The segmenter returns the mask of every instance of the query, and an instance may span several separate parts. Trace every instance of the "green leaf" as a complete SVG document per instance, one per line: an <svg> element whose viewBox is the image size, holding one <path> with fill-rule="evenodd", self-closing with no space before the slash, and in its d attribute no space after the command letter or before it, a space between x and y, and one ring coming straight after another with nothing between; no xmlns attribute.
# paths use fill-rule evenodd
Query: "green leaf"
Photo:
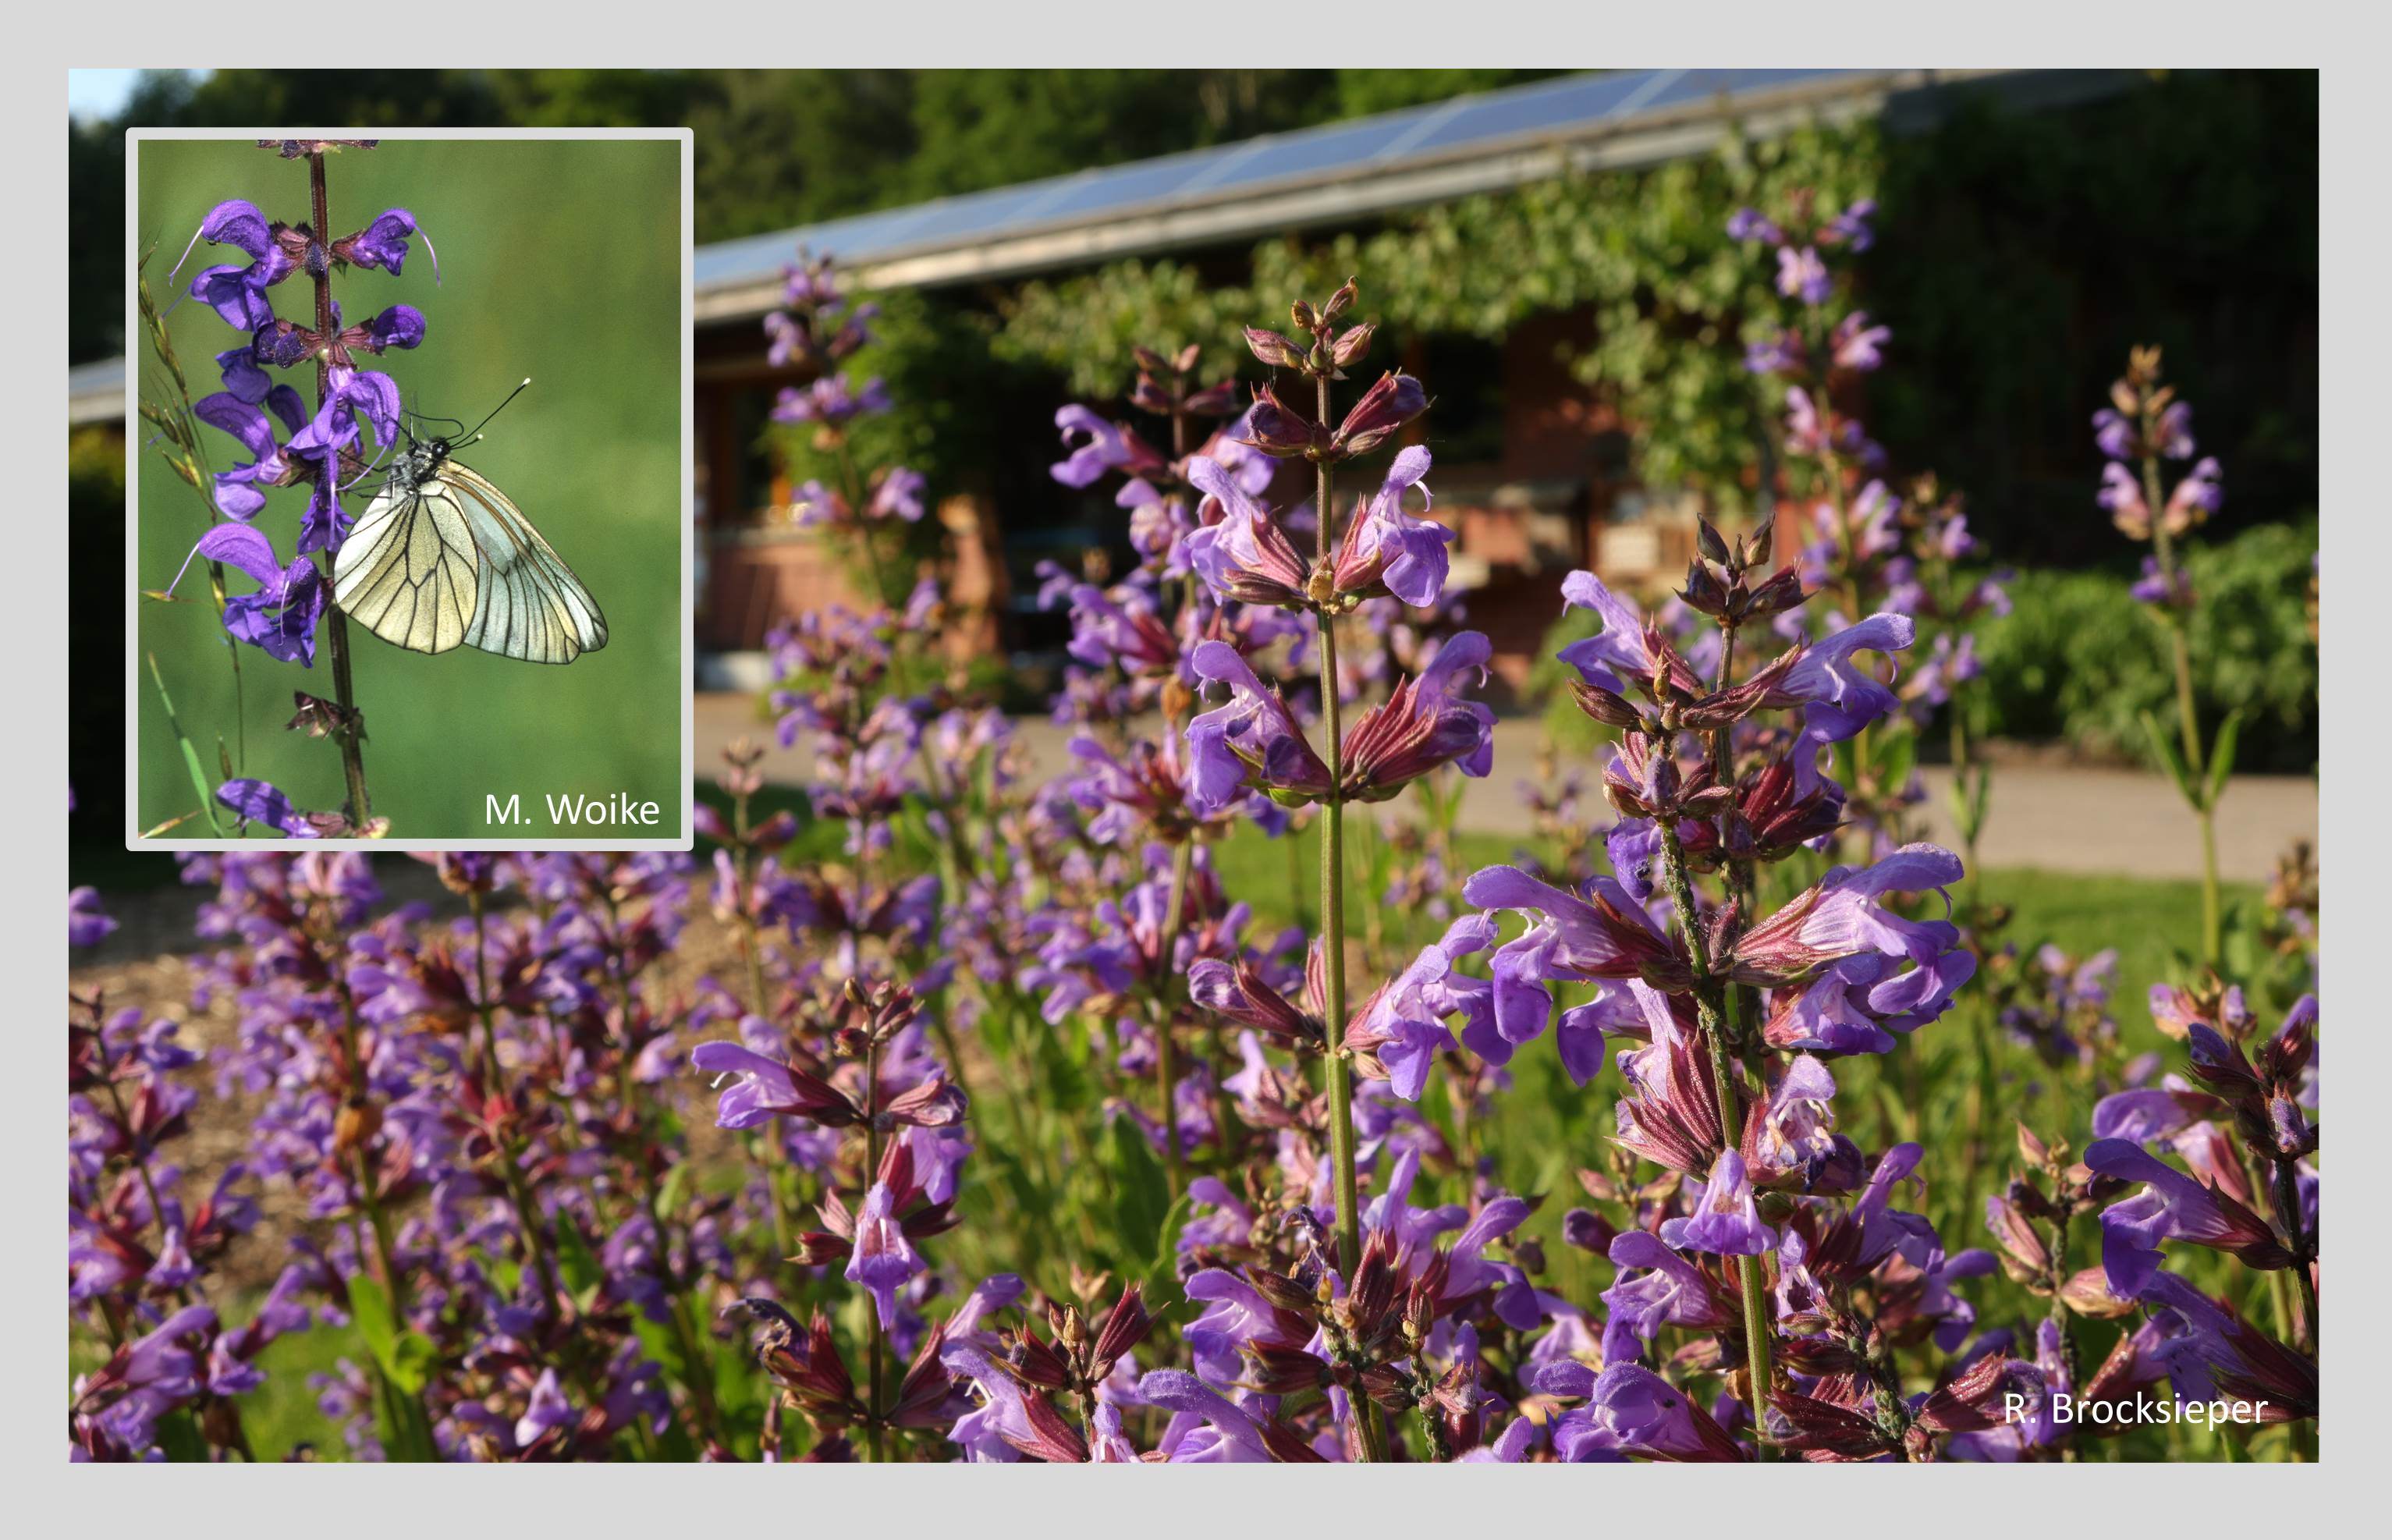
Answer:
<svg viewBox="0 0 2392 1540"><path fill-rule="evenodd" d="M2198 795L2178 748L2150 710L2146 709L2138 712L2138 718L2164 769L2188 804L2199 808Z"/></svg>
<svg viewBox="0 0 2392 1540"><path fill-rule="evenodd" d="M554 1221L558 1264L564 1283L578 1308L586 1312L594 1302L604 1283L604 1271L568 1213L558 1211Z"/></svg>
<svg viewBox="0 0 2392 1540"><path fill-rule="evenodd" d="M1172 1203L1163 1165L1137 1123L1125 1115L1112 1119L1108 1135L1115 1234L1127 1248L1124 1258L1143 1262L1161 1235Z"/></svg>
<svg viewBox="0 0 2392 1540"><path fill-rule="evenodd" d="M689 1179L690 1164L683 1159L671 1162L658 1189L657 1205L659 1212L667 1216L674 1214L679 1208Z"/></svg>
<svg viewBox="0 0 2392 1540"><path fill-rule="evenodd" d="M1151 1309L1158 1313L1179 1302L1177 1266L1177 1238L1192 1205L1192 1199L1184 1192L1169 1207L1160 1226L1154 1258L1147 1272L1145 1294Z"/></svg>
<svg viewBox="0 0 2392 1540"><path fill-rule="evenodd" d="M1042 1192L1020 1156L1008 1145L992 1142L975 1153L975 1160L985 1160L997 1185L1006 1192L1016 1211L1026 1214L1047 1212L1053 1206L1047 1195ZM1024 1268L1034 1272L1044 1254L1049 1232L1045 1224L1025 1225L1018 1237L1024 1249Z"/></svg>
<svg viewBox="0 0 2392 1540"><path fill-rule="evenodd" d="M436 1358L436 1345L421 1332L410 1328L399 1334L392 1362L385 1367L394 1387L410 1398L420 1392L427 1381Z"/></svg>
<svg viewBox="0 0 2392 1540"><path fill-rule="evenodd" d="M2214 740L2204 788L2204 807L2214 809L2232 771L2240 730L2245 716L2245 708L2238 707L2229 712L2220 723Z"/></svg>
<svg viewBox="0 0 2392 1540"><path fill-rule="evenodd" d="M410 1397L417 1393L426 1382L436 1354L434 1344L420 1332L400 1326L386 1290L375 1280L359 1275L349 1282L351 1317L368 1350L385 1379L397 1391Z"/></svg>
<svg viewBox="0 0 2392 1540"><path fill-rule="evenodd" d="M664 1325L651 1320L643 1314L635 1316L633 1323L634 1331L646 1355L656 1363L672 1380L687 1382L688 1367L682 1356L676 1333Z"/></svg>
<svg viewBox="0 0 2392 1540"><path fill-rule="evenodd" d="M1947 788L1946 800L1956 826L1965 843L1973 843L1982 831L1984 799L1978 770L1972 767L1956 770L1954 777Z"/></svg>
<svg viewBox="0 0 2392 1540"><path fill-rule="evenodd" d="M759 1376L748 1352L742 1351L712 1353L711 1368L717 1410L727 1425L760 1425L763 1403Z"/></svg>
<svg viewBox="0 0 2392 1540"><path fill-rule="evenodd" d="M182 1464L204 1463L211 1456L208 1443L201 1431L194 1415L187 1409L174 1412L160 1419L156 1426L156 1434L160 1446L171 1461Z"/></svg>
<svg viewBox="0 0 2392 1540"><path fill-rule="evenodd" d="M664 1431L657 1439L657 1457L665 1462L674 1464L693 1464L699 1456L700 1453L680 1417L673 1417L667 1422Z"/></svg>
<svg viewBox="0 0 2392 1540"><path fill-rule="evenodd" d="M388 1295L379 1282L360 1274L349 1281L349 1303L351 1317L370 1355L387 1371L397 1359L396 1327Z"/></svg>

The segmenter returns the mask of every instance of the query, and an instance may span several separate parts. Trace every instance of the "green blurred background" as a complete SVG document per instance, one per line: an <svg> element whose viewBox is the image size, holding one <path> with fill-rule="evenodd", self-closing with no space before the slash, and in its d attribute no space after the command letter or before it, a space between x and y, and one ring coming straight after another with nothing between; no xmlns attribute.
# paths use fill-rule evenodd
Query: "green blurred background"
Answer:
<svg viewBox="0 0 2392 1540"><path fill-rule="evenodd" d="M328 158L331 228L343 236L391 206L410 209L438 249L441 282L419 240L401 277L357 268L335 274L333 293L351 321L403 301L424 313L428 331L421 348L361 360L394 376L410 408L475 422L526 375L536 382L462 459L506 491L591 589L609 624L609 645L564 667L526 664L462 647L435 657L406 652L351 626L357 700L367 719L366 768L373 807L396 837L489 839L679 835L681 821L682 579L680 145L672 141L391 141ZM312 670L240 648L240 705L202 571L177 591L197 603L140 602L139 645L156 659L182 726L214 772L219 736L238 772L278 784L304 809L337 809L344 799L339 757L332 743L285 731L295 689L332 699L330 655L321 634ZM238 197L291 224L307 217L307 167L240 142L146 141L139 145L138 242L156 248L149 277L164 304L164 274L212 206ZM205 526L202 503L152 455L141 463L138 588L163 589ZM197 797L146 662L137 683L138 826L145 830L195 809ZM215 389L211 357L240 340L210 309L186 299L167 318L196 398ZM618 793L658 803L665 821L654 830L552 824L543 796ZM290 561L306 491L277 489L255 522ZM145 397L172 391L166 371L136 336L131 362ZM484 794L521 794L525 822L497 831L484 823ZM278 315L306 319L313 299L304 274L273 291ZM228 469L240 447L229 436L202 429L211 470ZM239 253L202 245L184 266L184 277ZM304 369L289 377L312 407L315 382ZM208 836L204 820L189 820L173 837ZM352 516L363 512L370 482L347 500ZM249 592L249 580L228 570L228 591Z"/></svg>

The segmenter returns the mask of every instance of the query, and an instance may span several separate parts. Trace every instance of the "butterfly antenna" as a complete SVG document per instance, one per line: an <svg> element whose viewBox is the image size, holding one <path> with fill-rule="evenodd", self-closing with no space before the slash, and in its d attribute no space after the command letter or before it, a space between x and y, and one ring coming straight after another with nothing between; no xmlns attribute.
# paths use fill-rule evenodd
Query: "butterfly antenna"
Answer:
<svg viewBox="0 0 2392 1540"><path fill-rule="evenodd" d="M395 446L385 444L379 448L372 462L363 466L357 477L337 490L344 495L360 485L380 467L389 452Z"/></svg>
<svg viewBox="0 0 2392 1540"><path fill-rule="evenodd" d="M486 426L533 382L527 376L464 438L463 443L470 444L479 440Z"/></svg>

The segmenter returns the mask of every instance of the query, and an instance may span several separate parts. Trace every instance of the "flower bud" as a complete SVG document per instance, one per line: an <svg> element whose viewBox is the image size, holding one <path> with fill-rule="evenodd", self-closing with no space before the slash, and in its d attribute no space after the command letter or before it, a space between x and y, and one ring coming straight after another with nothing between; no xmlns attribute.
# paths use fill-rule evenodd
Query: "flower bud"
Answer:
<svg viewBox="0 0 2392 1540"><path fill-rule="evenodd" d="M1181 403L1182 409L1193 415L1216 417L1234 415L1238 409L1236 382L1225 379L1216 384L1194 392L1186 396Z"/></svg>
<svg viewBox="0 0 2392 1540"><path fill-rule="evenodd" d="M1420 381L1408 375L1393 372L1384 375L1346 415L1332 443L1340 458L1366 455L1426 409L1429 402Z"/></svg>
<svg viewBox="0 0 2392 1540"><path fill-rule="evenodd" d="M1592 718L1611 726L1625 728L1639 728L1646 725L1643 715L1633 704L1611 691L1573 679L1570 682L1571 694L1581 710Z"/></svg>
<svg viewBox="0 0 2392 1540"><path fill-rule="evenodd" d="M1297 369L1302 366L1304 351L1283 335L1268 330L1250 327L1243 330L1248 348L1259 361L1271 368Z"/></svg>
<svg viewBox="0 0 2392 1540"><path fill-rule="evenodd" d="M1326 302L1320 315L1318 326L1324 329L1332 325L1354 304L1358 292L1356 280L1350 277Z"/></svg>
<svg viewBox="0 0 2392 1540"><path fill-rule="evenodd" d="M1678 597L1693 610L1716 617L1725 615L1730 610L1730 593L1721 583L1708 562L1698 559L1689 562L1686 581Z"/></svg>
<svg viewBox="0 0 2392 1540"><path fill-rule="evenodd" d="M2112 1319L2131 1314L2138 1308L2136 1301L2119 1299L2109 1290L2105 1268L2097 1264L2077 1272L2063 1283L2060 1290L2060 1299L2074 1314L2089 1318Z"/></svg>
<svg viewBox="0 0 2392 1540"><path fill-rule="evenodd" d="M1573 1208L1564 1215L1562 1232L1565 1242L1572 1247L1607 1257L1611 1242L1618 1235L1616 1227L1599 1214L1586 1209Z"/></svg>
<svg viewBox="0 0 2392 1540"><path fill-rule="evenodd" d="M1270 386L1265 385L1256 392L1254 402L1247 420L1250 437L1242 441L1273 458L1318 457L1331 448L1323 429L1310 421L1303 412L1281 402Z"/></svg>
<svg viewBox="0 0 2392 1540"><path fill-rule="evenodd" d="M1739 611L1739 618L1745 620L1765 619L1801 604L1807 598L1796 570L1788 567L1780 569L1762 584L1747 594ZM1765 562L1765 556L1755 556L1754 563Z"/></svg>

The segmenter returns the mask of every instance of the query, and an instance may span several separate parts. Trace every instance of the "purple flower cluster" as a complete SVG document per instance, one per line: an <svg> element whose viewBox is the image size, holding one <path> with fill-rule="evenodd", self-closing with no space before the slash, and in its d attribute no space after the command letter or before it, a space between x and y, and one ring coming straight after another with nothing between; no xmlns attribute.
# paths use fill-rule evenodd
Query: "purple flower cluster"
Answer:
<svg viewBox="0 0 2392 1540"><path fill-rule="evenodd" d="M2143 560L2141 576L2132 589L2135 598L2166 613L2181 614L2193 608L2197 600L2174 545L2216 511L2223 502L2222 470L2216 457L2202 456L2163 497L2162 461L2192 459L2196 452L2190 405L2161 382L2160 354L2156 348L2136 348L2125 374L2112 384L2109 405L2094 414L2095 443L2105 459L2097 501L2126 538L2153 545L2153 553Z"/></svg>
<svg viewBox="0 0 2392 1540"><path fill-rule="evenodd" d="M337 552L351 524L342 498L369 471L367 454L387 455L401 434L401 390L390 375L360 366L359 356L420 346L427 327L416 307L398 304L347 324L326 285L337 265L402 273L413 240L422 239L436 268L436 255L408 209L389 209L350 235L329 239L307 225L271 220L246 200L221 202L203 219L183 256L203 240L248 259L200 269L186 291L246 339L214 356L223 388L192 405L194 416L235 440L249 458L214 476L214 507L228 522L204 536L193 555L233 565L258 584L256 592L228 602L224 620L228 633L281 661L313 666L317 628L329 597L310 552ZM298 526L293 562L281 563L268 537L254 526L271 488L306 484L310 497ZM273 291L300 273L310 276L320 291L313 315L304 323L277 316ZM271 372L305 365L315 366L318 402L311 413L300 394ZM310 162L320 178L320 151Z"/></svg>
<svg viewBox="0 0 2392 1540"><path fill-rule="evenodd" d="M2159 1339L2152 1347L2184 1401L2265 1401L2264 1421L2281 1421L2316 1415L2319 1224L2317 1000L2305 994L2266 1036L2235 989L2190 993L2160 985L2152 1003L2154 1021L2187 1050L2184 1071L2166 1075L2159 1085L2113 1093L2096 1106L2085 1165L2114 1190L2140 1185L2100 1211L2102 1269L2110 1296L2148 1309ZM2168 1268L2188 1263L2170 1245L2225 1252L2247 1271L2297 1285L2300 1304L2288 1310L2280 1292L2277 1310L2291 1343L2270 1338Z"/></svg>
<svg viewBox="0 0 2392 1540"><path fill-rule="evenodd" d="M226 1253L260 1218L254 1175L247 1163L234 1160L208 1183L189 1181L174 1150L186 1137L208 1055L183 1042L179 1024L129 1008L112 1009L97 996L75 998L70 1024L70 1131L69 1299L71 1311L104 1325L107 1356L71 1383L71 1457L77 1460L163 1459L167 1446L214 1447L249 1456L237 1399L265 1382L255 1360L280 1335L307 1329L312 1316L302 1298L324 1279L320 1269L303 1260L287 1266L241 1326L228 1325L208 1296L225 1291L212 1274Z"/></svg>
<svg viewBox="0 0 2392 1540"><path fill-rule="evenodd" d="M1800 302L1791 312L1760 324L1745 356L1750 372L1784 382L1787 490L1809 537L1793 567L1800 586L1822 597L1815 606L1774 612L1781 635L1812 634L1832 634L1869 611L1905 618L1924 654L1900 688L1904 715L1857 749L1845 814L1882 851L1914 837L1923 785L1904 771L1917 760L1908 728L1924 729L1980 671L1974 628L1981 616L2008 615L2007 571L1986 571L1962 501L1924 474L1900 493L1887 478L1884 454L1847 406L1858 396L1861 379L1884 366L1893 333L1861 310L1838 311L1833 276L1820 252L1859 252L1873 245L1874 201L1864 200L1818 223L1814 239L1799 247L1774 223L1747 209L1729 223L1730 236L1775 248L1780 265L1779 293ZM1789 223L1799 226L1814 217L1807 196L1797 196ZM1982 771L1965 762L1959 769L1973 803ZM1983 816L1981 805L1961 821L1968 840ZM1784 276L1797 266L1806 275L1801 285L1788 288ZM1762 532L1762 560L1773 527Z"/></svg>

